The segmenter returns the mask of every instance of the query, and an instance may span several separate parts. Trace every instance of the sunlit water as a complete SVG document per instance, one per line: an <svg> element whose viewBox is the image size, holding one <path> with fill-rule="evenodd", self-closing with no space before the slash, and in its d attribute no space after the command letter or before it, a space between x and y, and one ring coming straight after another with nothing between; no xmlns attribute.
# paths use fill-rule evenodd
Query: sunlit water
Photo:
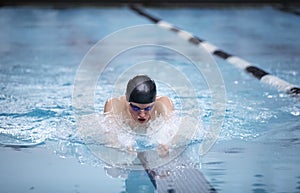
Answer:
<svg viewBox="0 0 300 193"><path fill-rule="evenodd" d="M140 24L145 24L149 22L126 8L111 8L101 9L85 8L58 10L54 9L22 8L4 8L0 8L0 59L0 142L4 145L30 145L39 144L62 157L75 157L81 163L104 167L104 163L91 152L78 132L72 106L72 95L76 70L87 51L99 40L113 32L122 28ZM225 82L227 99L225 120L218 140L213 149L206 156L198 157L197 151L191 150L188 155L190 163L200 168L212 185L220 192L299 192L300 172L299 168L300 114L300 101L261 83L247 74L240 71L224 61L216 59ZM148 9L148 11L209 41L221 48L248 60L269 72L299 86L299 17L268 8L212 10L208 9ZM139 51L145 58L154 55L157 60L169 61L195 81L197 100L200 105L199 125L198 129L205 131L212 115L210 93L202 77L176 55L163 51L158 48L146 48ZM108 68L98 82L95 108L98 114L102 113L105 99L112 96L113 83L111 78L126 68L126 63L135 62L133 58L135 53L125 53L120 61L116 60L123 68ZM159 84L159 94L167 95L172 98L177 112L186 113L191 111L193 104L187 109L180 109L180 103L173 91L163 84ZM192 144L201 141L201 133L189 143ZM154 138L158 141L163 140L161 135ZM122 135L119 141L124 141Z"/></svg>

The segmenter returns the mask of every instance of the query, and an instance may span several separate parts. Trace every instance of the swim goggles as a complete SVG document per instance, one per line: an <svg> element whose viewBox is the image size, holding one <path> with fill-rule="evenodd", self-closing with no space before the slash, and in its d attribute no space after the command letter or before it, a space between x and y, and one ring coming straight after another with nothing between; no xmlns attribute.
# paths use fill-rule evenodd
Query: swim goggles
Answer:
<svg viewBox="0 0 300 193"><path fill-rule="evenodd" d="M133 111L137 112L142 110L146 111L150 111L153 107L155 105L151 105L145 108L141 108L132 104L131 102L130 105L130 106Z"/></svg>

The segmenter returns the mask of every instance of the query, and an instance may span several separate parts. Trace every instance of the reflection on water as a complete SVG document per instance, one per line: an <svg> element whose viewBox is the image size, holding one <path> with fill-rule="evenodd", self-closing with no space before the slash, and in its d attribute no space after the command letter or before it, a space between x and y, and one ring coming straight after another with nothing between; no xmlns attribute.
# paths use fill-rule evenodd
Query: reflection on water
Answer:
<svg viewBox="0 0 300 193"><path fill-rule="evenodd" d="M105 170L108 176L115 178L121 178L125 179L125 191L123 192L122 190L122 193L150 193L154 193L157 189L157 185L155 180L155 176L152 176L149 172L142 170L125 170L121 168L111 167L105 167Z"/></svg>
<svg viewBox="0 0 300 193"><path fill-rule="evenodd" d="M151 168L151 161L152 157L147 157L150 155L146 152L142 152L138 153L138 158L143 168L142 170L136 170L114 167L110 166L106 166L105 169L107 175L114 178L121 178L125 179L125 189L124 193L135 193L139 192L152 193L156 192L160 193L171 192L186 193L184 192L195 193L199 192L208 193L212 193L216 192L215 188L212 186L201 172L197 166L199 163L195 164L195 159L190 157L193 153L186 153L192 150L189 147L185 152L171 162L159 167Z"/></svg>
<svg viewBox="0 0 300 193"><path fill-rule="evenodd" d="M299 156L295 153L299 146L299 145L288 146L278 143L272 143L267 141L263 142L256 141L252 142L250 141L246 142L239 140L238 141L224 142L218 142L210 152L202 159L202 170L205 175L209 176L208 179L218 192L242 192L297 192L296 188L299 180L298 178L299 168L298 170Z"/></svg>
<svg viewBox="0 0 300 193"><path fill-rule="evenodd" d="M150 180L149 175L144 171L131 171L125 181L126 189L124 190L128 193L142 193L140 192L149 193L154 193L156 188L156 183Z"/></svg>
<svg viewBox="0 0 300 193"><path fill-rule="evenodd" d="M263 184L263 178L264 176L260 174L257 174L253 177L255 177L257 182L253 184L252 183L253 188L253 190L252 188L253 193L264 193L268 191L264 189L266 186L267 185Z"/></svg>

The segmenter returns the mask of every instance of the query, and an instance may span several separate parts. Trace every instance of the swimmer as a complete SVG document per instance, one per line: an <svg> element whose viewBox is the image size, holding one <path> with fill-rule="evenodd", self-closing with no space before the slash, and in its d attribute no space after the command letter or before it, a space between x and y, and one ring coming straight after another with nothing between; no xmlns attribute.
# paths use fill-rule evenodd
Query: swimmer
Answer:
<svg viewBox="0 0 300 193"><path fill-rule="evenodd" d="M126 90L125 95L118 98L112 98L106 101L104 108L104 115L116 118L122 118L121 123L122 122L128 125L133 129L137 127L141 127L147 129L148 124L150 120L153 120L159 116L163 116L164 118L168 118L170 114L174 111L174 106L172 102L169 97L165 96L157 96L156 86L155 82L151 78L146 75L137 75L128 81ZM168 150L167 146L163 145L159 145L159 151L167 152Z"/></svg>

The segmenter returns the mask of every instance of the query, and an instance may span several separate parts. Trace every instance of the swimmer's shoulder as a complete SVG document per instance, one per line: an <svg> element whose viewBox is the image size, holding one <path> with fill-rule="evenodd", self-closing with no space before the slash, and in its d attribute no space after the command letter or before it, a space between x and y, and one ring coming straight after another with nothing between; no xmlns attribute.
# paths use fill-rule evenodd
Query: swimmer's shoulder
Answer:
<svg viewBox="0 0 300 193"><path fill-rule="evenodd" d="M156 102L157 102L162 105L166 107L170 110L173 111L174 109L174 105L172 101L169 97L165 96L157 96L156 98Z"/></svg>
<svg viewBox="0 0 300 193"><path fill-rule="evenodd" d="M104 108L104 113L108 113L113 111L113 107L122 108L124 106L125 106L126 99L125 96L120 96L122 97L117 97L108 99L105 103Z"/></svg>

